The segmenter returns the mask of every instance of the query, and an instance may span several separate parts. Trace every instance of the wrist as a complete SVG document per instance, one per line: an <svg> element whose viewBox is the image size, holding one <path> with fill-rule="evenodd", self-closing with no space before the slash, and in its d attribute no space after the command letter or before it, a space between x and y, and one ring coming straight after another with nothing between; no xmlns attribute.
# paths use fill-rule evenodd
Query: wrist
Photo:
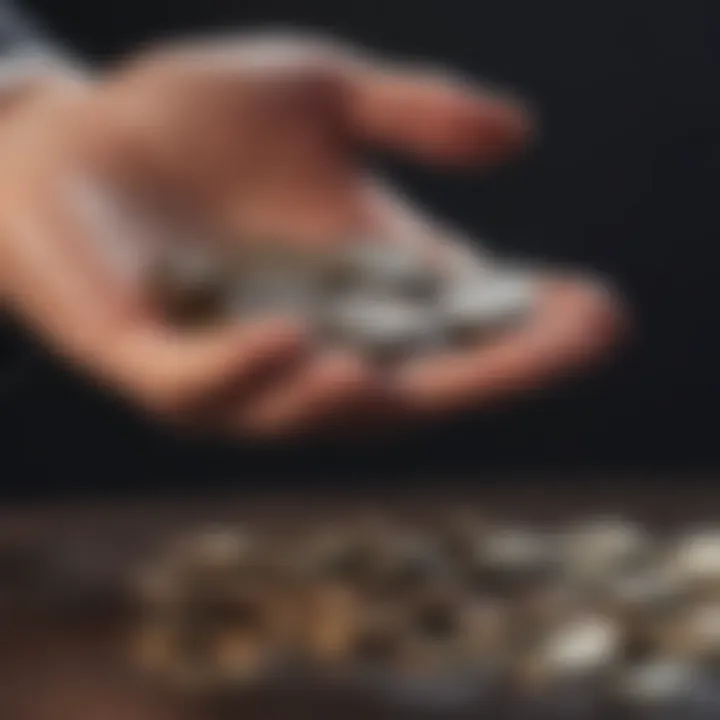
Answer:
<svg viewBox="0 0 720 720"><path fill-rule="evenodd" d="M38 55L21 55L0 59L0 121L17 109L25 106L27 102L35 99L45 93L84 85L87 81L87 73L61 57Z"/></svg>

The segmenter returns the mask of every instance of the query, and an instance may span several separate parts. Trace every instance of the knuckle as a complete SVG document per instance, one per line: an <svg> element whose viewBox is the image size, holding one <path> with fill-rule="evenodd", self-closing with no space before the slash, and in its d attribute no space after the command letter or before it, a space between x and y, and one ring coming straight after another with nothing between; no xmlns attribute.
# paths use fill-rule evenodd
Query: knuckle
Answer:
<svg viewBox="0 0 720 720"><path fill-rule="evenodd" d="M156 417L171 421L180 421L185 419L190 411L190 405L188 393L174 383L164 382L154 382L143 384L137 387L134 394L140 405Z"/></svg>
<svg viewBox="0 0 720 720"><path fill-rule="evenodd" d="M318 379L317 391L319 395L339 400L351 399L366 391L370 383L370 379L367 366L358 358L352 357L344 357L336 360L333 364L326 366Z"/></svg>

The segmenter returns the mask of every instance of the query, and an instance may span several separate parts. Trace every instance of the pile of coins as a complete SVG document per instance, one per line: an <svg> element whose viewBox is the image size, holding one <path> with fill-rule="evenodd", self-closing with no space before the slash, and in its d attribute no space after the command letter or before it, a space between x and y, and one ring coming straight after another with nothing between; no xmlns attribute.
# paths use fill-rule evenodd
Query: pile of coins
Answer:
<svg viewBox="0 0 720 720"><path fill-rule="evenodd" d="M381 361L479 342L524 320L533 311L537 292L532 274L517 269L494 267L477 262L441 262L405 245L367 241L329 251L317 252L270 244L239 249L232 253L202 253L198 250L175 252L162 259L151 274L149 283L156 300L171 322L192 325L269 315L288 315L304 319L321 342L350 347Z"/></svg>
<svg viewBox="0 0 720 720"><path fill-rule="evenodd" d="M183 690L211 694L304 677L360 688L382 700L498 712L511 708L548 717L607 717L610 711L643 718L654 712L679 712L678 717L717 717L720 712L720 529L684 531L672 537L656 537L637 525L616 519L587 521L552 531L483 523L479 520L455 517L429 525L404 524L372 516L334 527L312 526L263 535L236 528L212 528L187 534L168 544L141 574L139 586L143 609L137 657L150 676Z"/></svg>

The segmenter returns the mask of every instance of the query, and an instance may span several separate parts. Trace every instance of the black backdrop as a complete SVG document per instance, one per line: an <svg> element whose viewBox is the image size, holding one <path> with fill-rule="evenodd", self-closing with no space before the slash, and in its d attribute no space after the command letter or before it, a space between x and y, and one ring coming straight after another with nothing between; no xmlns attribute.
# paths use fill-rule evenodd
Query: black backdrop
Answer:
<svg viewBox="0 0 720 720"><path fill-rule="evenodd" d="M5 394L0 410L7 427L7 456L19 456L15 488L66 488L155 487L159 482L194 488L215 481L256 486L279 474L291 478L368 471L382 480L442 469L482 479L515 469L630 472L714 466L720 461L716 415L720 398L717 279L720 170L720 9L714 0L546 0L440 0L337 2L278 0L125 0L121 3L35 0L29 2L52 29L86 56L102 63L155 37L196 29L276 23L329 30L389 53L440 60L520 90L538 107L543 126L542 144L522 162L489 178L436 176L402 167L393 170L419 199L444 216L493 239L496 248L584 265L612 277L625 294L637 327L634 341L607 368L542 396L516 403L500 412L479 414L375 449L351 450L330 447L266 453L245 448L203 448L159 436L65 375L37 351Z"/></svg>

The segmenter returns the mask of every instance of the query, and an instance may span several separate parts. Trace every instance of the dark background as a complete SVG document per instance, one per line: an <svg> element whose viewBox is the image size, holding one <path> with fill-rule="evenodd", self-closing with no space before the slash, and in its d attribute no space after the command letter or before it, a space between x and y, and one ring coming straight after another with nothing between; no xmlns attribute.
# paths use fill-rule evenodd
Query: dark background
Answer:
<svg viewBox="0 0 720 720"><path fill-rule="evenodd" d="M327 2L300 0L126 0L116 3L75 0L27 0L49 27L81 54L102 64L154 38L195 30L274 23L330 31L387 53L445 62L520 91L538 108L543 128L542 143L520 163L489 178L436 176L401 167L392 170L428 207L491 240L495 248L585 266L609 276L624 293L637 325L634 340L606 368L551 392L372 449L310 448L270 452L240 448L199 447L164 437L78 383L29 344L24 346L0 401L0 421L6 425L4 455L20 465L6 473L15 492L159 488L204 488L213 483L249 487L321 477L348 485L355 479L384 485L440 471L481 481L521 473L564 473L578 478L644 476L687 477L690 470L720 465L717 415L720 398L717 270L720 223L720 8L715 0L581 0L462 0Z"/></svg>

